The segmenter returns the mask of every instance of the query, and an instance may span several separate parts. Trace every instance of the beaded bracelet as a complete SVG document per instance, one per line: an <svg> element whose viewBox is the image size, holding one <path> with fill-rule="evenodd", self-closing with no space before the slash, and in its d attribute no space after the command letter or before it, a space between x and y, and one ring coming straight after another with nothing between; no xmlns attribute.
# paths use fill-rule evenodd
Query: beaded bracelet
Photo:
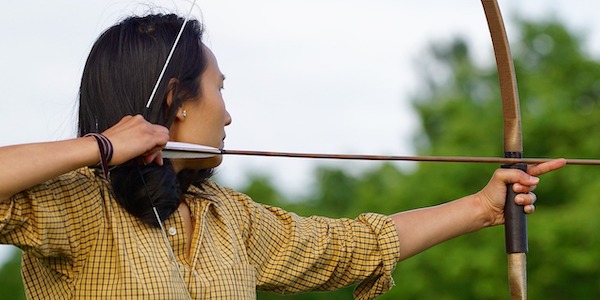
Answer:
<svg viewBox="0 0 600 300"><path fill-rule="evenodd" d="M113 148L112 144L108 138L103 135L99 133L89 133L84 135L84 137L91 136L95 138L98 144L100 152L100 165L102 169L104 175L107 180L110 180L109 163L111 161L113 154Z"/></svg>

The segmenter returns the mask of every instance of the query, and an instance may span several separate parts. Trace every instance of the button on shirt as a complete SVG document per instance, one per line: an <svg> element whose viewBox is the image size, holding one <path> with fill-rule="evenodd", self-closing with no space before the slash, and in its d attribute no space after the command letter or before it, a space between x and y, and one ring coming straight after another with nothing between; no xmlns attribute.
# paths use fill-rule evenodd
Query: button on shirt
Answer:
<svg viewBox="0 0 600 300"><path fill-rule="evenodd" d="M125 211L114 199L109 183L87 168L82 168L15 195L8 201L0 203L0 243L16 245L24 251L22 268L27 297L33 299L186 299L189 295L193 299L256 299L255 289L284 293L318 290L331 290L357 283L355 299L372 299L393 287L391 274L399 257L399 243L394 225L389 217L372 213L362 214L356 219L332 219L321 217L302 217L275 207L258 204L245 195L208 181L199 187L191 186L185 197L194 223L190 250L186 251L186 236L181 215L176 211L164 222L165 234L159 229L143 223Z"/></svg>
<svg viewBox="0 0 600 300"><path fill-rule="evenodd" d="M168 231L169 235L171 235L172 236L177 234L177 229L174 227L170 227Z"/></svg>

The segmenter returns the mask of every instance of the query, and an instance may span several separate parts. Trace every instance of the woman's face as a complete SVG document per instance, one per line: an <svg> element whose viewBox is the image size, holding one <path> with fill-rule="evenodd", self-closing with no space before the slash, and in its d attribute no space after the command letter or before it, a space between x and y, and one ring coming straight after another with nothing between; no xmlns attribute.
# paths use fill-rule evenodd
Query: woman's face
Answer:
<svg viewBox="0 0 600 300"><path fill-rule="evenodd" d="M210 49L203 45L204 52L207 58L207 65L205 70L200 77L201 87L201 95L196 99L190 100L182 104L178 111L176 120L171 127L170 132L170 136L172 141L184 142L209 146L217 148L224 148L225 131L224 127L231 123L231 117L227 111L225 105L221 92L222 91L225 77L220 70L216 58ZM212 158L204 159L177 160L173 162L176 168L212 168L217 166L221 163L222 159L221 155Z"/></svg>

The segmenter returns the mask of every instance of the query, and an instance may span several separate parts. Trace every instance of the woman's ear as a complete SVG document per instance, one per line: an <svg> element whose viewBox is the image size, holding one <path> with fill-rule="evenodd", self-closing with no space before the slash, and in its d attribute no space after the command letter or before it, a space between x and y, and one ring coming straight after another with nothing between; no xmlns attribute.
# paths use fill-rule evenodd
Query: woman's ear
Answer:
<svg viewBox="0 0 600 300"><path fill-rule="evenodd" d="M176 89L178 84L178 80L175 78L171 78L169 81L167 89L168 92L167 93L165 101L168 108L171 108L171 106L173 103L174 99L174 95L175 89Z"/></svg>
<svg viewBox="0 0 600 300"><path fill-rule="evenodd" d="M173 105L174 97L175 90L178 84L178 80L176 78L172 78L169 80L168 87L168 92L166 96L166 101L165 99L166 104L169 109L173 109L171 106ZM180 106L176 108L177 112L175 116L175 120L178 121L184 121L187 115L187 112L183 107L181 104Z"/></svg>

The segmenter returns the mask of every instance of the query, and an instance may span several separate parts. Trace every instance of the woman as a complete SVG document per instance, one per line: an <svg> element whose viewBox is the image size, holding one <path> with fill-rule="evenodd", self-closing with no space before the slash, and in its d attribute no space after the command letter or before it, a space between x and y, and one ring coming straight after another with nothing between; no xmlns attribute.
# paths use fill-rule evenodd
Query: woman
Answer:
<svg viewBox="0 0 600 300"><path fill-rule="evenodd" d="M149 108L144 107L183 20L175 15L150 15L129 18L110 28L99 37L87 60L80 88L79 138L64 141L0 147L0 242L19 246L23 251L23 275L28 298L40 299L100 298L105 299L253 299L256 288L282 293L334 289L357 283L355 298L370 299L389 290L393 284L391 274L397 262L453 237L489 226L502 224L506 183L515 183L513 189L521 194L514 200L528 213L533 212L536 198L532 192L538 183L536 176L564 166L565 160L556 160L529 168L528 174L517 170L497 170L488 184L478 193L438 206L386 216L367 212L354 220L317 217L304 218L277 208L257 204L248 197L210 181L211 170L220 164L221 157L191 160L162 160L161 150L169 140L222 147L225 136L224 127L232 123L220 93L224 79L214 55L202 42L202 26L197 20L188 23Z"/></svg>

